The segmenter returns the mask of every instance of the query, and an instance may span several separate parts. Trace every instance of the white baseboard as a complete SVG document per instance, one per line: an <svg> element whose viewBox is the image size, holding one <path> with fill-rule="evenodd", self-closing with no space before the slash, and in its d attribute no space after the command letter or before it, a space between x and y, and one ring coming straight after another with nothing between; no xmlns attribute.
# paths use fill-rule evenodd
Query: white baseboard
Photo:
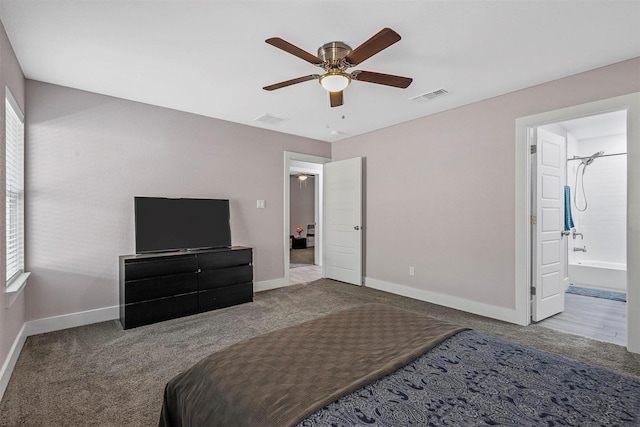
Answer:
<svg viewBox="0 0 640 427"><path fill-rule="evenodd" d="M16 364L21 351L26 341L27 336L25 333L25 325L23 325L10 350L0 371L0 400L1 400L8 385L11 375Z"/></svg>
<svg viewBox="0 0 640 427"><path fill-rule="evenodd" d="M66 329L105 321L114 320L119 318L119 306L113 306L104 308L75 313L30 321L25 322L17 336L0 371L0 401L3 396L21 351L26 341L27 337L34 335Z"/></svg>
<svg viewBox="0 0 640 427"><path fill-rule="evenodd" d="M285 278L281 278L277 279L269 280L266 281L254 282L254 292L259 292L279 288L284 287L289 285Z"/></svg>
<svg viewBox="0 0 640 427"><path fill-rule="evenodd" d="M103 308L74 313L30 321L25 323L26 336L29 336L56 331L105 321L114 320L119 318L119 306L112 306Z"/></svg>
<svg viewBox="0 0 640 427"><path fill-rule="evenodd" d="M503 321L518 324L516 310L492 305L469 300L462 298L414 288L370 278L365 278L365 286L391 293L459 310Z"/></svg>

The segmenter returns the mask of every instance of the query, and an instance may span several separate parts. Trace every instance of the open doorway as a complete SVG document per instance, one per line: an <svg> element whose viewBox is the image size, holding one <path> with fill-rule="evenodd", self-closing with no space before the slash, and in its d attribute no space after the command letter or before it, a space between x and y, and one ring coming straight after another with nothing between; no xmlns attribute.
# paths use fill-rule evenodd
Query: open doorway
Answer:
<svg viewBox="0 0 640 427"><path fill-rule="evenodd" d="M288 285L310 282L324 277L323 260L323 165L331 159L297 153L285 152L285 222L284 226L285 256L285 280Z"/></svg>
<svg viewBox="0 0 640 427"><path fill-rule="evenodd" d="M322 165L318 178L317 205L318 213L315 226L315 260L323 268L320 276L359 286L364 283L363 278L364 267L363 258L363 159L359 157L335 161L330 159L296 153L285 152L284 173L285 207L284 230L283 237L285 284L291 284L290 253L291 238L289 232L291 225L290 211L291 179L292 168L311 166L304 163Z"/></svg>
<svg viewBox="0 0 640 427"><path fill-rule="evenodd" d="M290 176L290 225L289 229L290 237L290 269L295 268L303 268L310 265L320 265L315 258L315 232L317 221L317 187L318 175L313 174L306 172L292 172Z"/></svg>
<svg viewBox="0 0 640 427"><path fill-rule="evenodd" d="M321 211L320 182L322 178L322 165L308 162L292 161L290 167L289 186L290 190L289 194L290 218L288 231L290 240L289 259L289 284L306 283L322 278L322 262L320 246L316 246L316 231L320 232L321 228L319 224Z"/></svg>
<svg viewBox="0 0 640 427"><path fill-rule="evenodd" d="M560 331L620 345L626 345L626 297L627 287L626 268L627 182L627 110L619 110L551 123L537 128L566 138L566 154L559 160L566 165L566 175L562 177L565 196L564 252L566 283L562 290L564 301L564 310L540 322L539 325Z"/></svg>
<svg viewBox="0 0 640 427"><path fill-rule="evenodd" d="M636 261L640 253L640 235L637 231L637 218L640 218L640 186L638 176L640 172L640 164L637 160L640 151L640 92L536 114L516 119L516 244L515 248L516 268L516 310L515 317L518 324L527 325L531 322L531 279L532 275L531 236L531 185L529 159L531 142L533 137L532 129L549 124L607 112L627 110L627 150L628 154L627 173L627 223L626 227L627 251L627 298L626 311L627 339L626 347L631 352L640 353L640 265Z"/></svg>

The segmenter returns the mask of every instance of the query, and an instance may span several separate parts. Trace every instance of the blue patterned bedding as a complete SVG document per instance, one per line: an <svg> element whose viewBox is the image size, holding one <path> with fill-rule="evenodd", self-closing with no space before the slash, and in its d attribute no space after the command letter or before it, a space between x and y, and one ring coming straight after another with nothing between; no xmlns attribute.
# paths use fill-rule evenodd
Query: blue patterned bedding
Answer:
<svg viewBox="0 0 640 427"><path fill-rule="evenodd" d="M349 394L322 409L297 425L303 427L330 426L477 426L490 425L515 426L640 426L640 382L605 370L541 351L467 330L457 334L400 370Z"/></svg>

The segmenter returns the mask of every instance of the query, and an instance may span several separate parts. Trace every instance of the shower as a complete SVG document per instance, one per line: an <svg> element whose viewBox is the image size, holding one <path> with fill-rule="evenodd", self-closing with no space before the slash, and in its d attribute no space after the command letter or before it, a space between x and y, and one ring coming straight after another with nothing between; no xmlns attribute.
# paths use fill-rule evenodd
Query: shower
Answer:
<svg viewBox="0 0 640 427"><path fill-rule="evenodd" d="M595 153L589 157L580 157L573 155L573 160L578 159L582 160L576 171L575 181L574 202L576 209L582 212L587 209L587 201L586 194L584 186L584 174L587 166L591 164L596 158L604 155L604 151L600 151ZM580 183L582 188L582 192L584 201L584 208L579 207L577 202L578 182L578 176L580 175ZM582 172L580 173L580 169L582 166Z"/></svg>

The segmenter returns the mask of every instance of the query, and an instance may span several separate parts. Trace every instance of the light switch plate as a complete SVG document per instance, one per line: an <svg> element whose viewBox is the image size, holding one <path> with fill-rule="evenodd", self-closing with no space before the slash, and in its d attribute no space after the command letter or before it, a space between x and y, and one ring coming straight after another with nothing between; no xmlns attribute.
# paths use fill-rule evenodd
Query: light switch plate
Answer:
<svg viewBox="0 0 640 427"><path fill-rule="evenodd" d="M265 207L265 200L257 200L257 208L260 209L264 209Z"/></svg>

